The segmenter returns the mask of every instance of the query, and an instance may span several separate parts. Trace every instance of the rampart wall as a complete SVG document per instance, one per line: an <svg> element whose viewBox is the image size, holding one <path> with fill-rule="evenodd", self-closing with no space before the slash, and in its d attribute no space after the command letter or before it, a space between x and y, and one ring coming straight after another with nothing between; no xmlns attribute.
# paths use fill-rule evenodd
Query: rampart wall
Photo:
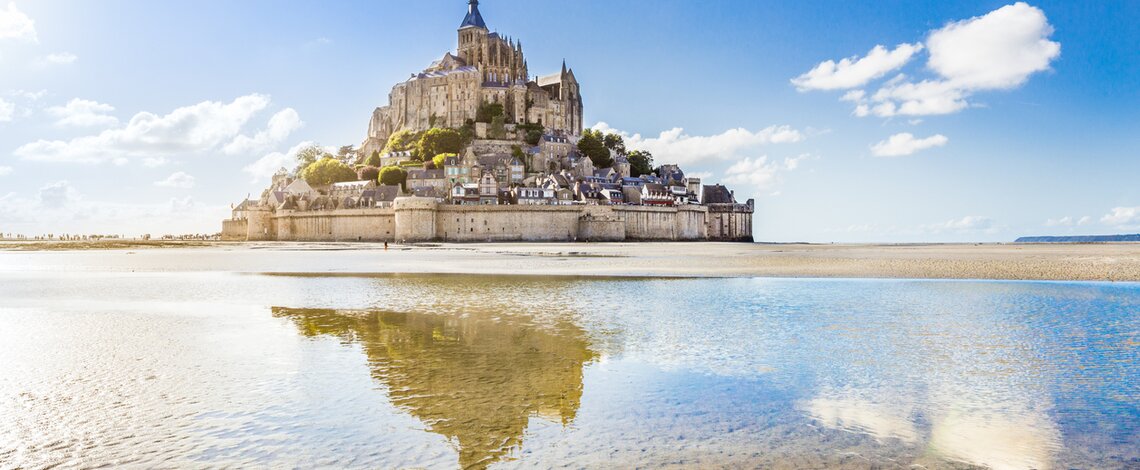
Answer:
<svg viewBox="0 0 1140 470"><path fill-rule="evenodd" d="M326 211L256 210L247 212L247 219L223 221L223 236L227 239L297 241L474 242L551 241L692 241L706 240L751 241L751 207L727 211L720 207L717 213L698 205L673 207L576 205L570 206L511 205L507 206L468 206L441 204L430 198L397 198L392 207Z"/></svg>

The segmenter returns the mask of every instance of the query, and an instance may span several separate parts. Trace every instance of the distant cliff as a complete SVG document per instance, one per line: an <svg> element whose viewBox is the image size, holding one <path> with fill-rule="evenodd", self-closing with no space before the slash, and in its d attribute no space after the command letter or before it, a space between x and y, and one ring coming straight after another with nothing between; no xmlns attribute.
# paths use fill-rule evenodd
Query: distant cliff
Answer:
<svg viewBox="0 0 1140 470"><path fill-rule="evenodd" d="M1014 242L1019 243L1099 243L1122 242L1140 242L1140 234L1133 234L1129 235L1104 235L1082 236L1046 236L1024 237L1019 238Z"/></svg>

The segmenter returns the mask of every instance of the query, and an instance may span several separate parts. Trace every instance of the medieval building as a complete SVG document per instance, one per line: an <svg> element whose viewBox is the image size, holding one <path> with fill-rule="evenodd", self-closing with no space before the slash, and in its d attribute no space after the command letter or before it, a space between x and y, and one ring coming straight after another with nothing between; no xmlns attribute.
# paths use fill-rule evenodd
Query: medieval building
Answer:
<svg viewBox="0 0 1140 470"><path fill-rule="evenodd" d="M521 42L489 30L479 10L479 0L469 0L468 11L458 30L458 47L455 54L450 52L405 82L395 85L389 95L389 104L374 110L369 126L368 134L361 146L361 154L368 155L383 148L391 134L402 129L421 131L436 127L460 127L475 119L480 106L487 102L503 105L505 123L530 123L542 125L548 133L578 136L583 130L583 108L579 85L572 69L568 69L564 61L560 72L531 78Z"/></svg>

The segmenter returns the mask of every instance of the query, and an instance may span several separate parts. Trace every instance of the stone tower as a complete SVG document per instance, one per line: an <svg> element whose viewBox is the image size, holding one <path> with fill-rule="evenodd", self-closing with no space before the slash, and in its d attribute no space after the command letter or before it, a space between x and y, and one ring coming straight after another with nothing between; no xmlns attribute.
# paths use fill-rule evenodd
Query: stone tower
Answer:
<svg viewBox="0 0 1140 470"><path fill-rule="evenodd" d="M468 65L476 67L481 71L483 82L504 85L510 85L518 81L525 82L529 76L521 44L509 38L503 38L497 33L490 32L478 8L479 0L468 0L468 12L458 30L458 44L457 55Z"/></svg>

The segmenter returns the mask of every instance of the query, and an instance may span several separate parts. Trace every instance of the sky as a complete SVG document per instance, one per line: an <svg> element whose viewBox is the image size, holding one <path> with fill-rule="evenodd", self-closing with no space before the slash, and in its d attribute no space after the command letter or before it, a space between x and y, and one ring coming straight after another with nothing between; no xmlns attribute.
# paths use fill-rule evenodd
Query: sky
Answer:
<svg viewBox="0 0 1140 470"><path fill-rule="evenodd" d="M758 242L1002 242L1025 236L1140 232L1140 27L1140 2L854 1L562 1L484 0L479 6L489 28L522 41L532 75L556 72L564 59L581 82L587 126L625 134L627 147L652 151L656 163L678 163L691 175L730 186L738 200L755 199L754 231ZM456 31L467 9L464 0L278 1L0 0L0 233L160 234L216 233L233 204L266 188L269 176L305 144L360 145L373 109L386 103L390 88L456 47Z"/></svg>

